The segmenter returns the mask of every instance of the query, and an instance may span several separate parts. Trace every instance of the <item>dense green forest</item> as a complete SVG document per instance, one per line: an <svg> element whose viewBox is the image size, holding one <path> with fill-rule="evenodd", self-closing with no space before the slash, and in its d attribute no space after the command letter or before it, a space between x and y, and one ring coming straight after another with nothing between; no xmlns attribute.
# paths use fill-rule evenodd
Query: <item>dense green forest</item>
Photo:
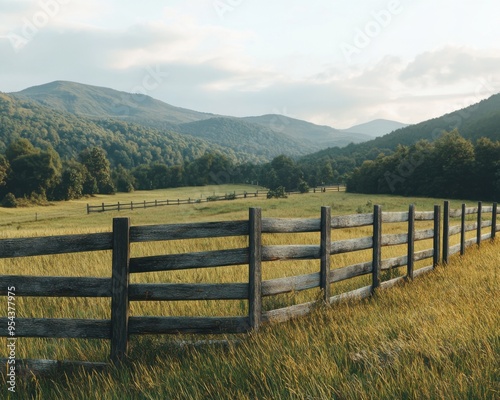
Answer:
<svg viewBox="0 0 500 400"><path fill-rule="evenodd" d="M367 160L351 174L347 181L347 190L362 193L397 194L411 196L417 196L479 199L484 200L498 200L500 196L500 141L494 142L487 138L480 138L475 143L460 136L457 130L444 134L434 142L420 141L410 146L399 145L395 152L389 155L380 154L375 160Z"/></svg>

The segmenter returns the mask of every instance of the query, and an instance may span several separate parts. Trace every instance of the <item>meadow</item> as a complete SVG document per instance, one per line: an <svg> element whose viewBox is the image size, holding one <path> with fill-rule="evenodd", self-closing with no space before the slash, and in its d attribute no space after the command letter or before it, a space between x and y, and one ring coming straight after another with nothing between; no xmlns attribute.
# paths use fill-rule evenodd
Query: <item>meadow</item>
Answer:
<svg viewBox="0 0 500 400"><path fill-rule="evenodd" d="M449 265L439 267L432 273L391 289L378 292L372 299L348 302L330 307L319 307L312 315L284 324L270 325L251 335L211 336L152 336L132 337L130 343L130 364L121 368L111 368L105 372L80 372L66 376L24 377L17 384L18 398L133 399L275 399L470 398L489 399L500 395L500 316L499 276L500 256L498 244L484 242L480 250L470 247L464 257L453 256ZM406 211L412 202L418 211L430 211L443 200L436 199L364 195L336 192L296 195L283 199L250 198L241 200L86 214L86 204L203 197L232 192L255 191L255 187L227 185L222 187L197 187L102 196L44 206L0 210L1 238L39 236L110 231L113 216L130 216L132 225L234 220L248 219L248 207L261 207L263 217L292 218L319 218L320 206L331 206L333 216L373 211L373 204L380 204L384 211ZM111 273L111 252L85 253L0 260L0 274L16 275L109 277ZM41 358L62 360L105 361L109 353L109 341L89 340L19 338L17 358ZM17 298L17 317L90 318L110 318L110 300L78 298L26 298ZM248 315L247 301L131 302L131 315L230 316ZM132 275L132 282L247 282L248 266L240 266ZM133 257L150 255L247 247L247 237L233 237L133 244L130 251ZM266 262L263 266L263 280L319 271L319 261ZM318 289L263 299L264 310L318 299ZM319 244L319 233L301 234L265 234L263 244ZM332 269L372 259L371 250L332 256ZM371 235L372 227L332 230L332 241ZM361 277L331 285L332 295L370 284L370 277ZM383 248L383 259L405 254L406 246ZM405 232L406 223L385 225L383 234ZM225 340L214 345L195 345L201 339ZM404 268L384 273L383 279L404 274ZM432 240L416 243L416 251L432 247ZM432 228L432 222L417 222L417 229ZM462 201L451 201L451 209L460 208ZM456 236L451 244L459 243ZM426 265L418 262L416 268Z"/></svg>

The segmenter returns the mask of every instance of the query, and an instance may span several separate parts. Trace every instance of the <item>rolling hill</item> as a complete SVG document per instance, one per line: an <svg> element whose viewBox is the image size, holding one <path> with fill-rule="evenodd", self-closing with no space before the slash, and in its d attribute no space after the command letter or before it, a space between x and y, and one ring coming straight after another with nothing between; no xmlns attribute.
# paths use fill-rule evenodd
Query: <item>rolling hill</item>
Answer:
<svg viewBox="0 0 500 400"><path fill-rule="evenodd" d="M296 156L333 146L345 146L351 143L357 143L371 139L367 135L343 132L326 126L319 126L308 122L277 115L270 115L259 117L237 118L199 112L173 106L146 95L128 93L106 88L65 81L56 81L48 84L32 87L10 95L21 99L36 101L41 105L56 111L69 113L81 117L96 119L115 119L156 129L172 131L205 139L207 142L231 148L236 151L242 150L242 142L250 145L246 151L270 159L281 151L290 156ZM221 134L217 134L217 125L223 129ZM228 145L227 139L238 147ZM231 131L230 136L227 130L230 126Z"/></svg>
<svg viewBox="0 0 500 400"><path fill-rule="evenodd" d="M386 134L390 133L398 129L404 128L409 125L398 122L384 119L378 119L362 124L356 125L350 128L341 131L343 132L350 133L358 133L370 136L370 138L382 136Z"/></svg>

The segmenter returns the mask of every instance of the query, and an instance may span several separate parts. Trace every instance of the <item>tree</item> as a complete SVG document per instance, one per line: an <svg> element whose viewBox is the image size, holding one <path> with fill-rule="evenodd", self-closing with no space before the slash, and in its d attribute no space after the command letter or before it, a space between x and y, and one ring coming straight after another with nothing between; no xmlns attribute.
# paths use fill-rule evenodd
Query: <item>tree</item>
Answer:
<svg viewBox="0 0 500 400"><path fill-rule="evenodd" d="M93 147L83 151L80 155L80 159L87 169L90 175L95 178L97 186L98 193L105 194L109 194L114 193L115 189L111 177L110 163L106 156L106 152L100 147Z"/></svg>
<svg viewBox="0 0 500 400"><path fill-rule="evenodd" d="M72 160L64 163L63 166L63 170L60 182L54 189L50 197L55 200L68 200L81 198L84 193L84 186L89 174L85 166L77 161Z"/></svg>

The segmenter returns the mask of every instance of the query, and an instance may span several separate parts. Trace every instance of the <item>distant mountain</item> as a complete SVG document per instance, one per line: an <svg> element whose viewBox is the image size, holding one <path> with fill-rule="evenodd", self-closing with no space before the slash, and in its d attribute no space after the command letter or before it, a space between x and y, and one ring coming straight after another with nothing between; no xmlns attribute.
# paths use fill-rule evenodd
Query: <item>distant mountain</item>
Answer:
<svg viewBox="0 0 500 400"><path fill-rule="evenodd" d="M335 129L329 126L319 125L281 115L273 114L268 115L248 117L241 118L246 121L258 124L278 132L283 132L290 136L303 141L323 147L343 147L351 143L358 143L371 140L371 136L361 133L354 133Z"/></svg>
<svg viewBox="0 0 500 400"><path fill-rule="evenodd" d="M384 119L378 119L366 123L360 124L341 131L346 132L359 133L367 135L372 138L382 136L386 134L390 133L398 129L404 128L409 125L398 122Z"/></svg>
<svg viewBox="0 0 500 400"><path fill-rule="evenodd" d="M340 131L327 126L319 126L311 123L277 115L268 115L260 117L236 118L200 112L176 107L142 94L132 94L107 88L63 81L56 81L51 83L33 87L11 94L17 98L35 101L44 106L57 111L70 113L77 116L94 119L115 119L152 128L185 134L201 138L210 143L229 148L234 151L243 151L269 159L283 152L291 156L303 155L307 153L334 146L345 146L351 143L357 143L371 139L366 135Z"/></svg>
<svg viewBox="0 0 500 400"><path fill-rule="evenodd" d="M210 119L192 122L179 125L179 132L193 136L221 146L227 146L236 151L243 151L270 159L279 154L285 154L291 156L304 155L315 151L320 147L310 142L305 142L283 134L258 124L250 123L240 119L234 118L216 117Z"/></svg>
<svg viewBox="0 0 500 400"><path fill-rule="evenodd" d="M10 93L16 96L34 100L49 108L81 116L96 118L117 118L127 121L165 129L172 129L178 124L212 118L214 115L176 107L142 94L133 94L102 87L64 81L56 81L47 84L31 87L16 93Z"/></svg>

